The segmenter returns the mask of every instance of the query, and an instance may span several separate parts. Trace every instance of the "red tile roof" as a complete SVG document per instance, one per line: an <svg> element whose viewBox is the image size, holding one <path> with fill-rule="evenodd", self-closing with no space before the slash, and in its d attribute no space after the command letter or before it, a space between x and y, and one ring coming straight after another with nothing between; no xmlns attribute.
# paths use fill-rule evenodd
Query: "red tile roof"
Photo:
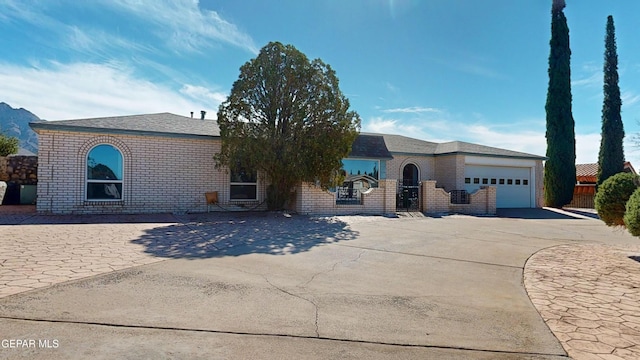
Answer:
<svg viewBox="0 0 640 360"><path fill-rule="evenodd" d="M598 167L598 163L591 163L587 164L576 164L576 174L578 177L585 176L593 176L593 177L597 176Z"/></svg>
<svg viewBox="0 0 640 360"><path fill-rule="evenodd" d="M598 163L590 163L586 164L576 164L576 173L577 181L581 183L594 183L597 181ZM625 172L630 172L636 175L636 171L628 160L624 165Z"/></svg>

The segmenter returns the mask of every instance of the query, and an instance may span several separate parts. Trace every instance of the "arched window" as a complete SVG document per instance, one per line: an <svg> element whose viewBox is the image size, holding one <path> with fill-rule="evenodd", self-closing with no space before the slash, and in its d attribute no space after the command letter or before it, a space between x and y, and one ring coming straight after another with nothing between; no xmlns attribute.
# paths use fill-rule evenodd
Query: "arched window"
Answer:
<svg viewBox="0 0 640 360"><path fill-rule="evenodd" d="M416 165L411 163L409 163L404 166L403 171L403 176L402 180L404 186L414 186L418 185L419 181L419 176L418 169Z"/></svg>
<svg viewBox="0 0 640 360"><path fill-rule="evenodd" d="M96 201L123 200L123 157L120 151L116 147L106 144L102 144L96 146L89 151L87 158L86 199Z"/></svg>

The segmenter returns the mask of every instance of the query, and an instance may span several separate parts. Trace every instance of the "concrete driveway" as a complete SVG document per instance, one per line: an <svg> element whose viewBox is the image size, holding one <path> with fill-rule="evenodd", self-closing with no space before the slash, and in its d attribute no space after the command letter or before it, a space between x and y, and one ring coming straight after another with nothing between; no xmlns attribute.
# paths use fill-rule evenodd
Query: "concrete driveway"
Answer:
<svg viewBox="0 0 640 360"><path fill-rule="evenodd" d="M0 248L18 252L23 259L56 251L63 264L74 264L80 270L86 253L71 250L61 253L56 249L100 248L88 262L98 262L113 249L126 253L127 260L102 268L102 275L86 274L74 280L0 298L0 358L32 358L55 359L78 358L203 358L282 358L455 359L567 359L565 351L532 304L523 285L523 268L528 258L539 250L553 246L599 243L625 245L638 242L622 231L612 230L596 220L577 219L541 210L505 213L500 217L449 216L438 218L339 217L322 219L271 214L211 214L178 216L102 217L35 217L16 220L23 224L0 226ZM0 276L25 264L13 262L5 250L0 258ZM32 243L34 233L42 246L19 247L22 242Z"/></svg>

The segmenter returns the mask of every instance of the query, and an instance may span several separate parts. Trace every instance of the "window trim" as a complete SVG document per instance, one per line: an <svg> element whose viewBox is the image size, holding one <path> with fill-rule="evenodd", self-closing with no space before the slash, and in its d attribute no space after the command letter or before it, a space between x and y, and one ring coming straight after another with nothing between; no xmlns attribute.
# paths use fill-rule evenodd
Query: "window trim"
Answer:
<svg viewBox="0 0 640 360"><path fill-rule="evenodd" d="M98 143L90 148L85 157L84 178L84 200L91 203L102 202L123 202L125 197L126 188L124 183L125 175L125 168L124 164L125 160L122 150L115 145L108 143ZM103 146L101 145L106 145L110 146L116 150L119 154L121 158L121 165L122 179L106 180L97 180L89 179L88 171L89 161L89 157L92 151L99 146ZM121 184L120 198L116 198L96 199L89 198L88 189L90 183L97 184L103 183L104 184Z"/></svg>
<svg viewBox="0 0 640 360"><path fill-rule="evenodd" d="M249 202L258 201L258 182L259 182L257 169L255 170L256 176L256 182L234 182L230 180L233 178L233 173L230 169L229 173L229 177L230 181L229 186L229 200L235 202L241 202L245 201ZM231 189L234 186L255 186L255 194L256 194L255 198L232 198L232 194Z"/></svg>

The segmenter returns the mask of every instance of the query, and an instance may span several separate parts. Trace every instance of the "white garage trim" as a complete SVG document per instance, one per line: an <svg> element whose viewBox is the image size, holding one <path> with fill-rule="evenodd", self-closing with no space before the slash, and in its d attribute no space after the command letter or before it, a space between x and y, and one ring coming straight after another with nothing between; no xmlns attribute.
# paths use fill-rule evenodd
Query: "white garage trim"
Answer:
<svg viewBox="0 0 640 360"><path fill-rule="evenodd" d="M465 164L468 165L500 166L513 167L528 167L535 168L536 164L536 160L524 159L502 158L491 157L485 156L471 156L467 155L469 156L465 156Z"/></svg>
<svg viewBox="0 0 640 360"><path fill-rule="evenodd" d="M472 192L477 190L482 186L493 186L497 188L496 200L498 208L505 208L509 207L518 208L530 208L535 207L536 202L535 191L535 167L511 166L479 165L465 164L465 190Z"/></svg>

